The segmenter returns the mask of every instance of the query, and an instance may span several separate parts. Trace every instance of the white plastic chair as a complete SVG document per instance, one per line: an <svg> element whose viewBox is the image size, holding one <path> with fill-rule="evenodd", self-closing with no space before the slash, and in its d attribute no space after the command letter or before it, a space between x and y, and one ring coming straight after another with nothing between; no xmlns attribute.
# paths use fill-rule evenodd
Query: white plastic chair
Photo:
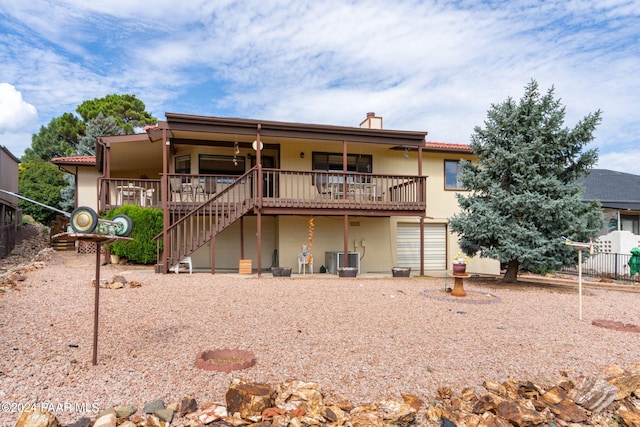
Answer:
<svg viewBox="0 0 640 427"><path fill-rule="evenodd" d="M153 200L155 189L151 188L145 190L145 202L144 206L152 206L153 204Z"/></svg>
<svg viewBox="0 0 640 427"><path fill-rule="evenodd" d="M310 254L305 252L301 252L298 256L298 274L303 273L301 274L305 274L306 267L308 264L310 274L313 274L313 256Z"/></svg>
<svg viewBox="0 0 640 427"><path fill-rule="evenodd" d="M176 274L179 274L179 269L181 264L188 266L189 274L192 274L192 264L191 257L186 257L182 259L175 265L174 270Z"/></svg>

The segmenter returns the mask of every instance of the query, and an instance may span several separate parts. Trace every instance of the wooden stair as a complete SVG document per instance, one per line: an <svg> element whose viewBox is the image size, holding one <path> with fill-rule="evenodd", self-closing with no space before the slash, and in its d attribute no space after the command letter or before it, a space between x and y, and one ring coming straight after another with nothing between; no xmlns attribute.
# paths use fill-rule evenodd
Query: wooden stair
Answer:
<svg viewBox="0 0 640 427"><path fill-rule="evenodd" d="M54 238L55 235L62 233L66 231L69 224L69 218L65 216L59 216L54 219L50 228L50 245L54 250L59 251L67 251L76 250L75 241L61 238Z"/></svg>
<svg viewBox="0 0 640 427"><path fill-rule="evenodd" d="M252 195L257 193L255 187L257 170L254 168L237 179L229 186L192 210L169 227L167 231L167 239L164 243L165 248L169 248L167 254L167 264L170 268L178 263L178 261L188 256L207 243L216 235L234 223L255 208L255 199Z"/></svg>

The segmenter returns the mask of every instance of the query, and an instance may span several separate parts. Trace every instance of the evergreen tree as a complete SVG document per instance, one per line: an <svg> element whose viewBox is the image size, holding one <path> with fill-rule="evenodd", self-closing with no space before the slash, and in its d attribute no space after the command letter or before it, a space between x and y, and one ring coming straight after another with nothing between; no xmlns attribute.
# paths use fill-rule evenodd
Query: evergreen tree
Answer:
<svg viewBox="0 0 640 427"><path fill-rule="evenodd" d="M113 117L118 125L128 134L134 133L134 127L142 127L146 125L152 125L157 123L157 119L145 110L145 104L134 95L128 94L119 95L115 94L111 94L101 98L97 98L85 101L78 106L76 110L81 116L85 122L88 122L102 113L104 117Z"/></svg>
<svg viewBox="0 0 640 427"><path fill-rule="evenodd" d="M576 180L587 173L597 161L597 149L585 150L585 146L594 139L593 133L602 118L599 110L586 116L572 129L564 128L565 108L554 97L553 86L544 96L539 93L537 81L533 81L525 87L524 96L517 102L510 98L501 104L490 106L484 128L476 126L471 139L471 146L478 162L461 161L462 181L469 194L456 194L462 211L450 218L450 230L460 236L459 245L465 254L497 259L508 265L503 281L515 282L520 268L540 272L553 270L575 262L575 251L561 241L561 236L577 241L585 241L596 236L603 223L603 217L599 202L582 203L583 188Z"/></svg>
<svg viewBox="0 0 640 427"><path fill-rule="evenodd" d="M86 134L79 136L75 154L82 156L94 156L96 149L96 141L99 136L106 136L121 135L125 133L117 124L114 118L110 117L105 118L100 112L97 117L91 120L86 127ZM67 185L59 191L62 198L61 206L63 210L72 211L75 207L75 181L72 175L66 173L65 178Z"/></svg>
<svg viewBox="0 0 640 427"><path fill-rule="evenodd" d="M85 124L77 117L70 113L64 113L62 116L52 119L47 126L41 126L39 133L32 135L32 142L31 147L26 149L21 161L31 161L37 158L48 161L55 157L62 157L71 155L75 152L79 137L85 134Z"/></svg>
<svg viewBox="0 0 640 427"><path fill-rule="evenodd" d="M60 189L61 200L59 208L67 212L72 212L75 207L75 179L74 175L68 173L64 173L63 177L66 183L66 186Z"/></svg>
<svg viewBox="0 0 640 427"><path fill-rule="evenodd" d="M116 121L113 117L106 117L100 112L95 118L90 120L87 126L85 135L79 137L77 148L77 155L95 155L96 149L96 141L98 137L103 136L123 135L125 133L123 129L119 127Z"/></svg>
<svg viewBox="0 0 640 427"><path fill-rule="evenodd" d="M61 209L60 203L62 199L59 190L67 184L64 178L64 173L51 163L38 158L31 161L21 163L19 167L19 193L25 197L55 208ZM30 215L37 221L47 225L51 222L51 220L60 214L47 208L41 206L21 199L18 206L23 210L24 214Z"/></svg>

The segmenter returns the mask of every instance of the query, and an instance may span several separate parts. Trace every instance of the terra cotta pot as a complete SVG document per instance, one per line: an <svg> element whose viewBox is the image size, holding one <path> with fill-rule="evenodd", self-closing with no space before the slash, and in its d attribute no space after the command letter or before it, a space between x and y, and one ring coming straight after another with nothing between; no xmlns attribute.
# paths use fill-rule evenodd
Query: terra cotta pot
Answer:
<svg viewBox="0 0 640 427"><path fill-rule="evenodd" d="M466 264L464 263L455 263L457 264L453 264L453 273L456 274L465 274L466 272Z"/></svg>

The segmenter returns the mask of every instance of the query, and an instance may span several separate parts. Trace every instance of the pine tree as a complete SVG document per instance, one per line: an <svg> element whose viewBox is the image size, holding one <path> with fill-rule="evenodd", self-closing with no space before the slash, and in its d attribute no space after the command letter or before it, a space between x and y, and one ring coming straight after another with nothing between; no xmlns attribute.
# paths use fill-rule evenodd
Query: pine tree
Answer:
<svg viewBox="0 0 640 427"><path fill-rule="evenodd" d="M96 149L96 141L99 136L108 136L121 135L125 134L124 130L118 126L116 120L112 117L106 117L101 113L99 113L96 118L90 120L86 128L86 134L79 137L77 148L77 155L95 155Z"/></svg>
<svg viewBox="0 0 640 427"><path fill-rule="evenodd" d="M586 203L582 201L583 187L575 180L588 172L597 161L597 149L585 150L585 146L594 139L593 133L602 118L599 110L586 116L572 129L564 128L565 108L554 97L554 87L541 96L536 80L525 86L524 96L517 102L510 98L501 104L490 106L483 128L476 126L470 144L478 163L461 161L462 181L469 193L456 195L462 211L450 218L450 230L460 236L459 245L465 254L497 259L508 265L503 281L515 282L520 268L539 272L550 271L575 262L575 251L561 241L563 235L577 241L585 241L596 236L603 223L601 207L598 202Z"/></svg>

